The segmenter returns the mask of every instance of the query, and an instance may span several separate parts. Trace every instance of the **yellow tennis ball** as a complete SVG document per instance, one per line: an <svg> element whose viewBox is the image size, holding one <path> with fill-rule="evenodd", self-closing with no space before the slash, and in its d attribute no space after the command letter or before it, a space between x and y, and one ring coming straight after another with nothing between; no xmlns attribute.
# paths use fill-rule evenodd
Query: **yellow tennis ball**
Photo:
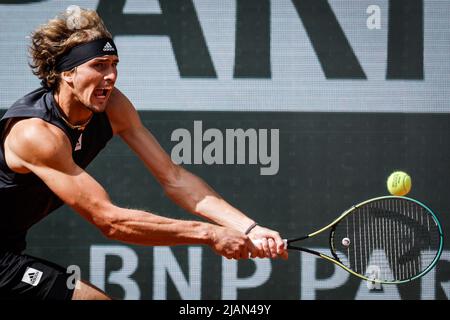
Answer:
<svg viewBox="0 0 450 320"><path fill-rule="evenodd" d="M399 196L403 196L409 193L411 189L412 183L411 178L406 172L400 171L395 171L388 177L387 184L388 191L393 195Z"/></svg>

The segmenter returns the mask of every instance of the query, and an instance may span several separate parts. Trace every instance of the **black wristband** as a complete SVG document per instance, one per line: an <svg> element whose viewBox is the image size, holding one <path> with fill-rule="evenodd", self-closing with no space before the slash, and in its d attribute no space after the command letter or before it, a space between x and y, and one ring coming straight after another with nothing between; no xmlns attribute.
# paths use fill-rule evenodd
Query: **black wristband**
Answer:
<svg viewBox="0 0 450 320"><path fill-rule="evenodd" d="M244 234L247 235L249 234L252 229L258 225L255 221L253 224L248 227Z"/></svg>

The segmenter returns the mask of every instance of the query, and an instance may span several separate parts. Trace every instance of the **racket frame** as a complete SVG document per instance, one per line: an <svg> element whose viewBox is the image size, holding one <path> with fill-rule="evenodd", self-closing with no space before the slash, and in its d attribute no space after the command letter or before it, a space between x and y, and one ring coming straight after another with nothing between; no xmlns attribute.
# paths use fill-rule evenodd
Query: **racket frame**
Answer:
<svg viewBox="0 0 450 320"><path fill-rule="evenodd" d="M306 252L320 257L339 266L354 276L373 283L388 284L400 284L410 282L423 276L433 269L439 260L443 249L443 233L440 221L434 212L424 204L417 200L408 197L400 196L382 196L380 197L372 198L351 207L330 223L322 228L305 236L289 239L285 239L285 247L288 249ZM372 202L386 199L402 199L413 202L426 209L433 218L439 230L439 236L440 244L437 253L435 257L428 267L413 277L406 279L389 281L377 279L372 279L358 273L343 264L336 255L336 250L334 246L334 233L336 226L342 219L350 214L360 207ZM323 232L330 229L329 244L329 248L332 256L327 255L314 250L293 245L291 243L311 238Z"/></svg>

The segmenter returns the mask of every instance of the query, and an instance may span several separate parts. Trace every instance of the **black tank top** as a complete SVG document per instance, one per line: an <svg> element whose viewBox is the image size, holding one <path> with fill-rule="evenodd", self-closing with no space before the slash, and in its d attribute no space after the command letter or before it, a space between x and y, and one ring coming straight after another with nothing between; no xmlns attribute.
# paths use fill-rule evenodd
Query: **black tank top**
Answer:
<svg viewBox="0 0 450 320"><path fill-rule="evenodd" d="M0 250L20 252L26 248L26 233L29 228L53 211L64 204L34 173L22 174L15 173L7 166L4 155L3 136L6 125L9 119L16 118L39 118L58 127L65 132L72 144L72 157L76 164L83 168L89 164L112 137L112 129L106 113L96 113L83 131L71 128L62 120L60 112L53 97L53 92L43 88L39 88L15 102L6 112L0 122L0 135L1 139L0 156Z"/></svg>

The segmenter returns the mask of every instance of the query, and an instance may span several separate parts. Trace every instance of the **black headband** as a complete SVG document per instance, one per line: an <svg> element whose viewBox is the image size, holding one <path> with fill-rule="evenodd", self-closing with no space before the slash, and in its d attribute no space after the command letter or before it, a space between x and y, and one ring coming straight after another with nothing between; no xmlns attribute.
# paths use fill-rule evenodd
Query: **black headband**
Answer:
<svg viewBox="0 0 450 320"><path fill-rule="evenodd" d="M56 71L61 72L70 70L96 57L107 55L118 55L117 49L112 39L108 38L103 38L92 41L78 45L72 48L63 56L59 59L56 65Z"/></svg>

